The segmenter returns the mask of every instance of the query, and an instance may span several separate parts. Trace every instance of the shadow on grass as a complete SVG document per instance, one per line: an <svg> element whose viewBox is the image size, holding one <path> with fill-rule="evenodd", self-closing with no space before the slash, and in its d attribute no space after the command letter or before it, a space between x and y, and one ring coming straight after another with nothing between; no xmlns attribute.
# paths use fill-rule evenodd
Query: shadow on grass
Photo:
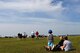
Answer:
<svg viewBox="0 0 80 53"><path fill-rule="evenodd" d="M46 50L46 51L51 52L58 52L62 53L63 52L64 53L66 51L52 51L54 50L51 51L48 49L44 47ZM75 47L74 49L72 49L66 52L71 52L76 51Z"/></svg>

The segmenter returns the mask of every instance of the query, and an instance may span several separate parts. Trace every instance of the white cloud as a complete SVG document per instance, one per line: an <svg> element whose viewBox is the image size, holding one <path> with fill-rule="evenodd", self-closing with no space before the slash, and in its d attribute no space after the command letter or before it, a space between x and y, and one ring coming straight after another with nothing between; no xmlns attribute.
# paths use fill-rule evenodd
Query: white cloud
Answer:
<svg viewBox="0 0 80 53"><path fill-rule="evenodd" d="M34 31L39 30L40 34L47 34L47 32L49 29L53 29L54 34L75 34L80 33L80 29L79 31L80 26L80 22L77 23L73 22L68 22L64 21L65 17L67 20L68 19L70 18L66 18L68 16L63 15L61 12L65 9L62 5L63 2L59 1L61 2L57 3L57 5L53 5L53 6L49 3L52 1L48 0L18 0L12 1L10 0L6 2L0 1L0 10L4 9L2 10L8 9L15 10L13 11L7 12L9 11L5 12L2 11L0 15L0 22L6 22L4 23L0 23L0 34L3 34L1 35L6 34L17 34L19 32L28 32L26 33L30 34L30 32L34 30ZM24 12L28 12L28 10L31 14L33 11L40 11L38 12L42 11L43 13L43 11L47 12L46 14L51 16L54 18L50 19L49 16L47 19L46 16L39 17L35 16L36 17L32 16L30 18L30 16L28 17L24 15L21 17L20 15L24 14ZM59 20L62 19L62 21ZM17 24L14 24L15 23Z"/></svg>
<svg viewBox="0 0 80 53"><path fill-rule="evenodd" d="M31 31L37 31L37 29L40 33L41 34L47 34L47 31L50 29L52 29L54 34L79 34L80 32L79 27L80 29L80 23L75 22L77 23L73 22L67 22L61 21L54 19L49 19L43 18L45 19L41 18L37 19L39 18L30 18L32 19L28 18L28 20L31 19L29 20L34 20L34 22L31 22L30 24L30 22L26 24L14 24L10 23L12 24L7 23L3 24L0 23L0 34L3 35L15 35L19 32L22 32L20 33L26 32L29 36L31 33ZM36 20L40 20L41 21L36 21ZM5 28L5 26L6 26L6 27Z"/></svg>
<svg viewBox="0 0 80 53"><path fill-rule="evenodd" d="M38 11L36 10L43 11L60 11L64 9L62 6L62 2L60 2L56 5L51 6L50 2L52 1L48 0L22 0L18 1L18 0L15 2L6 2L0 1L0 9L10 9L22 11Z"/></svg>

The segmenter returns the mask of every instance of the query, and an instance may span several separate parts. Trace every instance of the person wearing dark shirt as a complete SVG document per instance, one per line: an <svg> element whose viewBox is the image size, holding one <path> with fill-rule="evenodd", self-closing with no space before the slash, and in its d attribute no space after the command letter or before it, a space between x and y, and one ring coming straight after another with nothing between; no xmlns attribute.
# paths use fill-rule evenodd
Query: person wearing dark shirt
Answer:
<svg viewBox="0 0 80 53"><path fill-rule="evenodd" d="M63 42L64 42L63 36L59 36L60 40L58 44L54 47L53 51L60 51L62 49L59 47L63 46Z"/></svg>

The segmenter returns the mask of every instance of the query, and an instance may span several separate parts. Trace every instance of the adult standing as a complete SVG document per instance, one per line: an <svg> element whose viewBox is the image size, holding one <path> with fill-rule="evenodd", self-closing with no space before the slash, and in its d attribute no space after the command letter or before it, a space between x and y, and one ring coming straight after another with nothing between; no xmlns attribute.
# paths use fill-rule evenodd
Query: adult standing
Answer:
<svg viewBox="0 0 80 53"><path fill-rule="evenodd" d="M34 38L35 36L35 32L33 30L31 33L31 37Z"/></svg>
<svg viewBox="0 0 80 53"><path fill-rule="evenodd" d="M38 38L39 34L38 30L37 32L36 30L36 38Z"/></svg>

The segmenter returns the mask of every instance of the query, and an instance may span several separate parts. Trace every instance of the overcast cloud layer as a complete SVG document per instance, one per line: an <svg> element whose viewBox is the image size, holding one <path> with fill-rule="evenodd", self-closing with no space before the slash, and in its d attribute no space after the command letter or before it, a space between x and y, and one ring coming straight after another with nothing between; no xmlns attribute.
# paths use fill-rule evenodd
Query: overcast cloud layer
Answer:
<svg viewBox="0 0 80 53"><path fill-rule="evenodd" d="M24 32L25 32L30 35L31 31L37 31L37 29L40 33L41 34L47 34L47 31L50 29L52 29L55 35L56 34L80 34L80 17L79 19L80 15L80 10L79 12L80 6L80 1L78 0L69 0L71 1L65 0L0 0L0 34L3 35L15 35L19 32L23 33Z"/></svg>

